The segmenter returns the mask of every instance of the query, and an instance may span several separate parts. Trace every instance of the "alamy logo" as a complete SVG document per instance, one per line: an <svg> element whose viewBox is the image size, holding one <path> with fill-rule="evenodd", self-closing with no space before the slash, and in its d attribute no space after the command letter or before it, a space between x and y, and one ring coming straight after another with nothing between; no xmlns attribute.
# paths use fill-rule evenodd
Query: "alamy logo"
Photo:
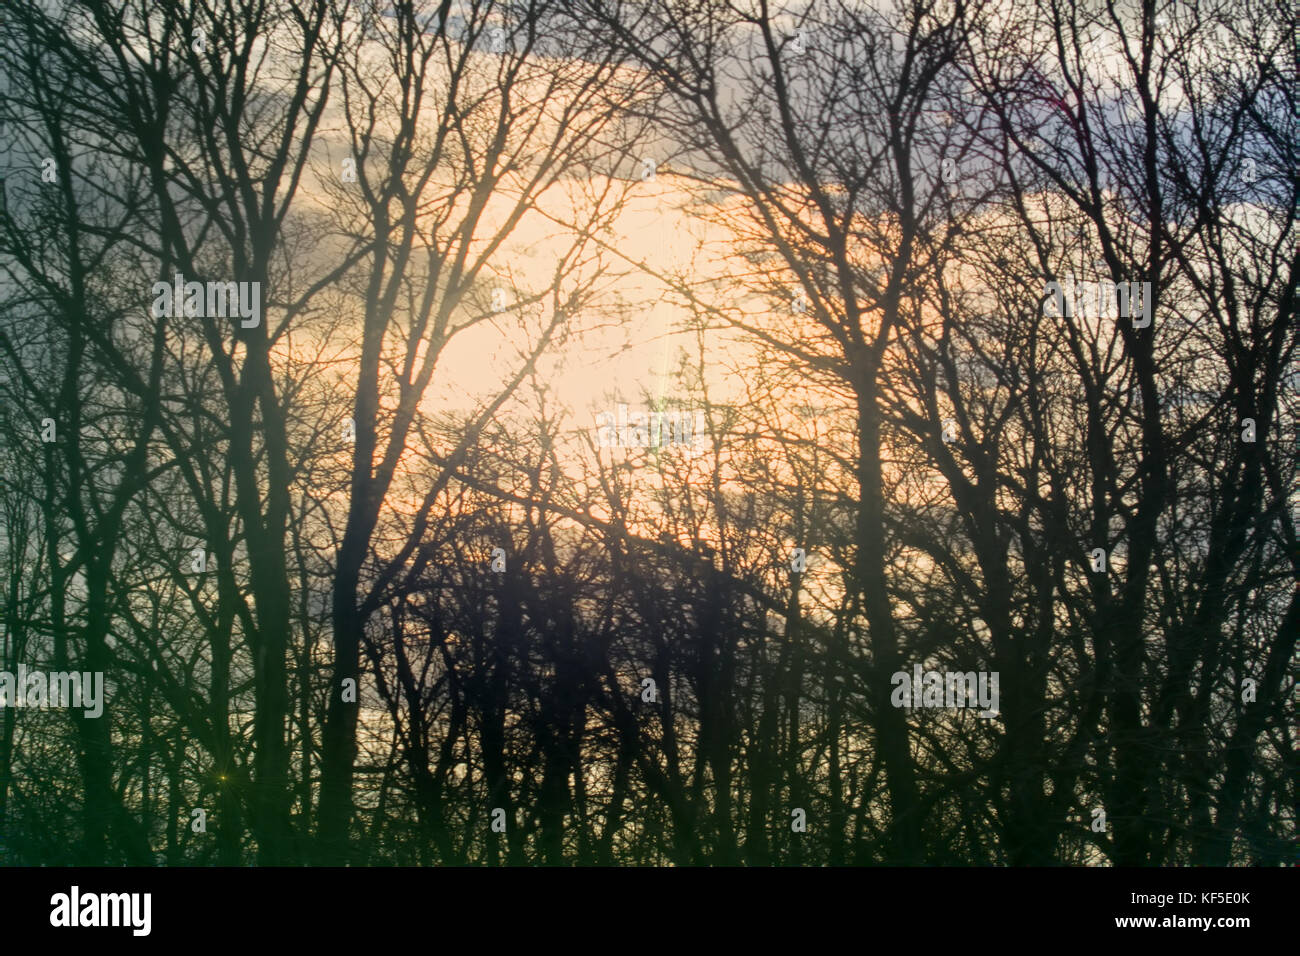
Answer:
<svg viewBox="0 0 1300 956"><path fill-rule="evenodd" d="M665 444L686 445L698 449L703 447L705 429L703 412L659 412L634 411L629 415L627 404L619 404L617 414L607 411L598 413L596 417L599 447L659 447Z"/></svg>
<svg viewBox="0 0 1300 956"><path fill-rule="evenodd" d="M183 275L177 272L173 284L159 282L154 284L151 291L155 297L152 308L153 317L199 317L216 318L239 317L241 327L249 329L260 326L262 312L260 282L185 282Z"/></svg>
<svg viewBox="0 0 1300 956"><path fill-rule="evenodd" d="M1053 281L1046 284L1043 314L1050 317L1098 318L1103 319L1132 318L1134 328L1145 328L1151 325L1152 294L1150 282L1076 281L1073 275L1067 275L1059 282Z"/></svg>
<svg viewBox="0 0 1300 956"><path fill-rule="evenodd" d="M135 936L149 936L151 929L151 893L90 893L82 895L78 886L73 885L68 893L56 893L51 898L50 925L56 927L131 927Z"/></svg>
<svg viewBox="0 0 1300 956"><path fill-rule="evenodd" d="M894 707L921 708L962 708L975 706L977 699L981 717L992 717L997 715L999 708L999 672L922 672L921 666L916 664L911 675L902 670L892 675L891 682L895 687L891 695L891 703Z"/></svg>
<svg viewBox="0 0 1300 956"><path fill-rule="evenodd" d="M0 708L7 707L24 708L81 707L86 718L99 718L103 712L104 695L103 691L104 677L103 672L56 672L28 671L26 665L20 664L16 675L7 671L0 671Z"/></svg>

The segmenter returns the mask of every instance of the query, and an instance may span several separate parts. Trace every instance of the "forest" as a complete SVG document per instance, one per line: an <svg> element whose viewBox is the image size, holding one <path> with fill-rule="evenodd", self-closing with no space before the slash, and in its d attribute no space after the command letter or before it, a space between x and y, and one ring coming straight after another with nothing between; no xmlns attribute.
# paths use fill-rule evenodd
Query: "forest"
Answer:
<svg viewBox="0 0 1300 956"><path fill-rule="evenodd" d="M1291 0L5 0L0 22L0 860L9 866L1212 866L1293 864L1297 820L1296 643L1300 630L1300 344L1297 331L1300 88Z"/></svg>

